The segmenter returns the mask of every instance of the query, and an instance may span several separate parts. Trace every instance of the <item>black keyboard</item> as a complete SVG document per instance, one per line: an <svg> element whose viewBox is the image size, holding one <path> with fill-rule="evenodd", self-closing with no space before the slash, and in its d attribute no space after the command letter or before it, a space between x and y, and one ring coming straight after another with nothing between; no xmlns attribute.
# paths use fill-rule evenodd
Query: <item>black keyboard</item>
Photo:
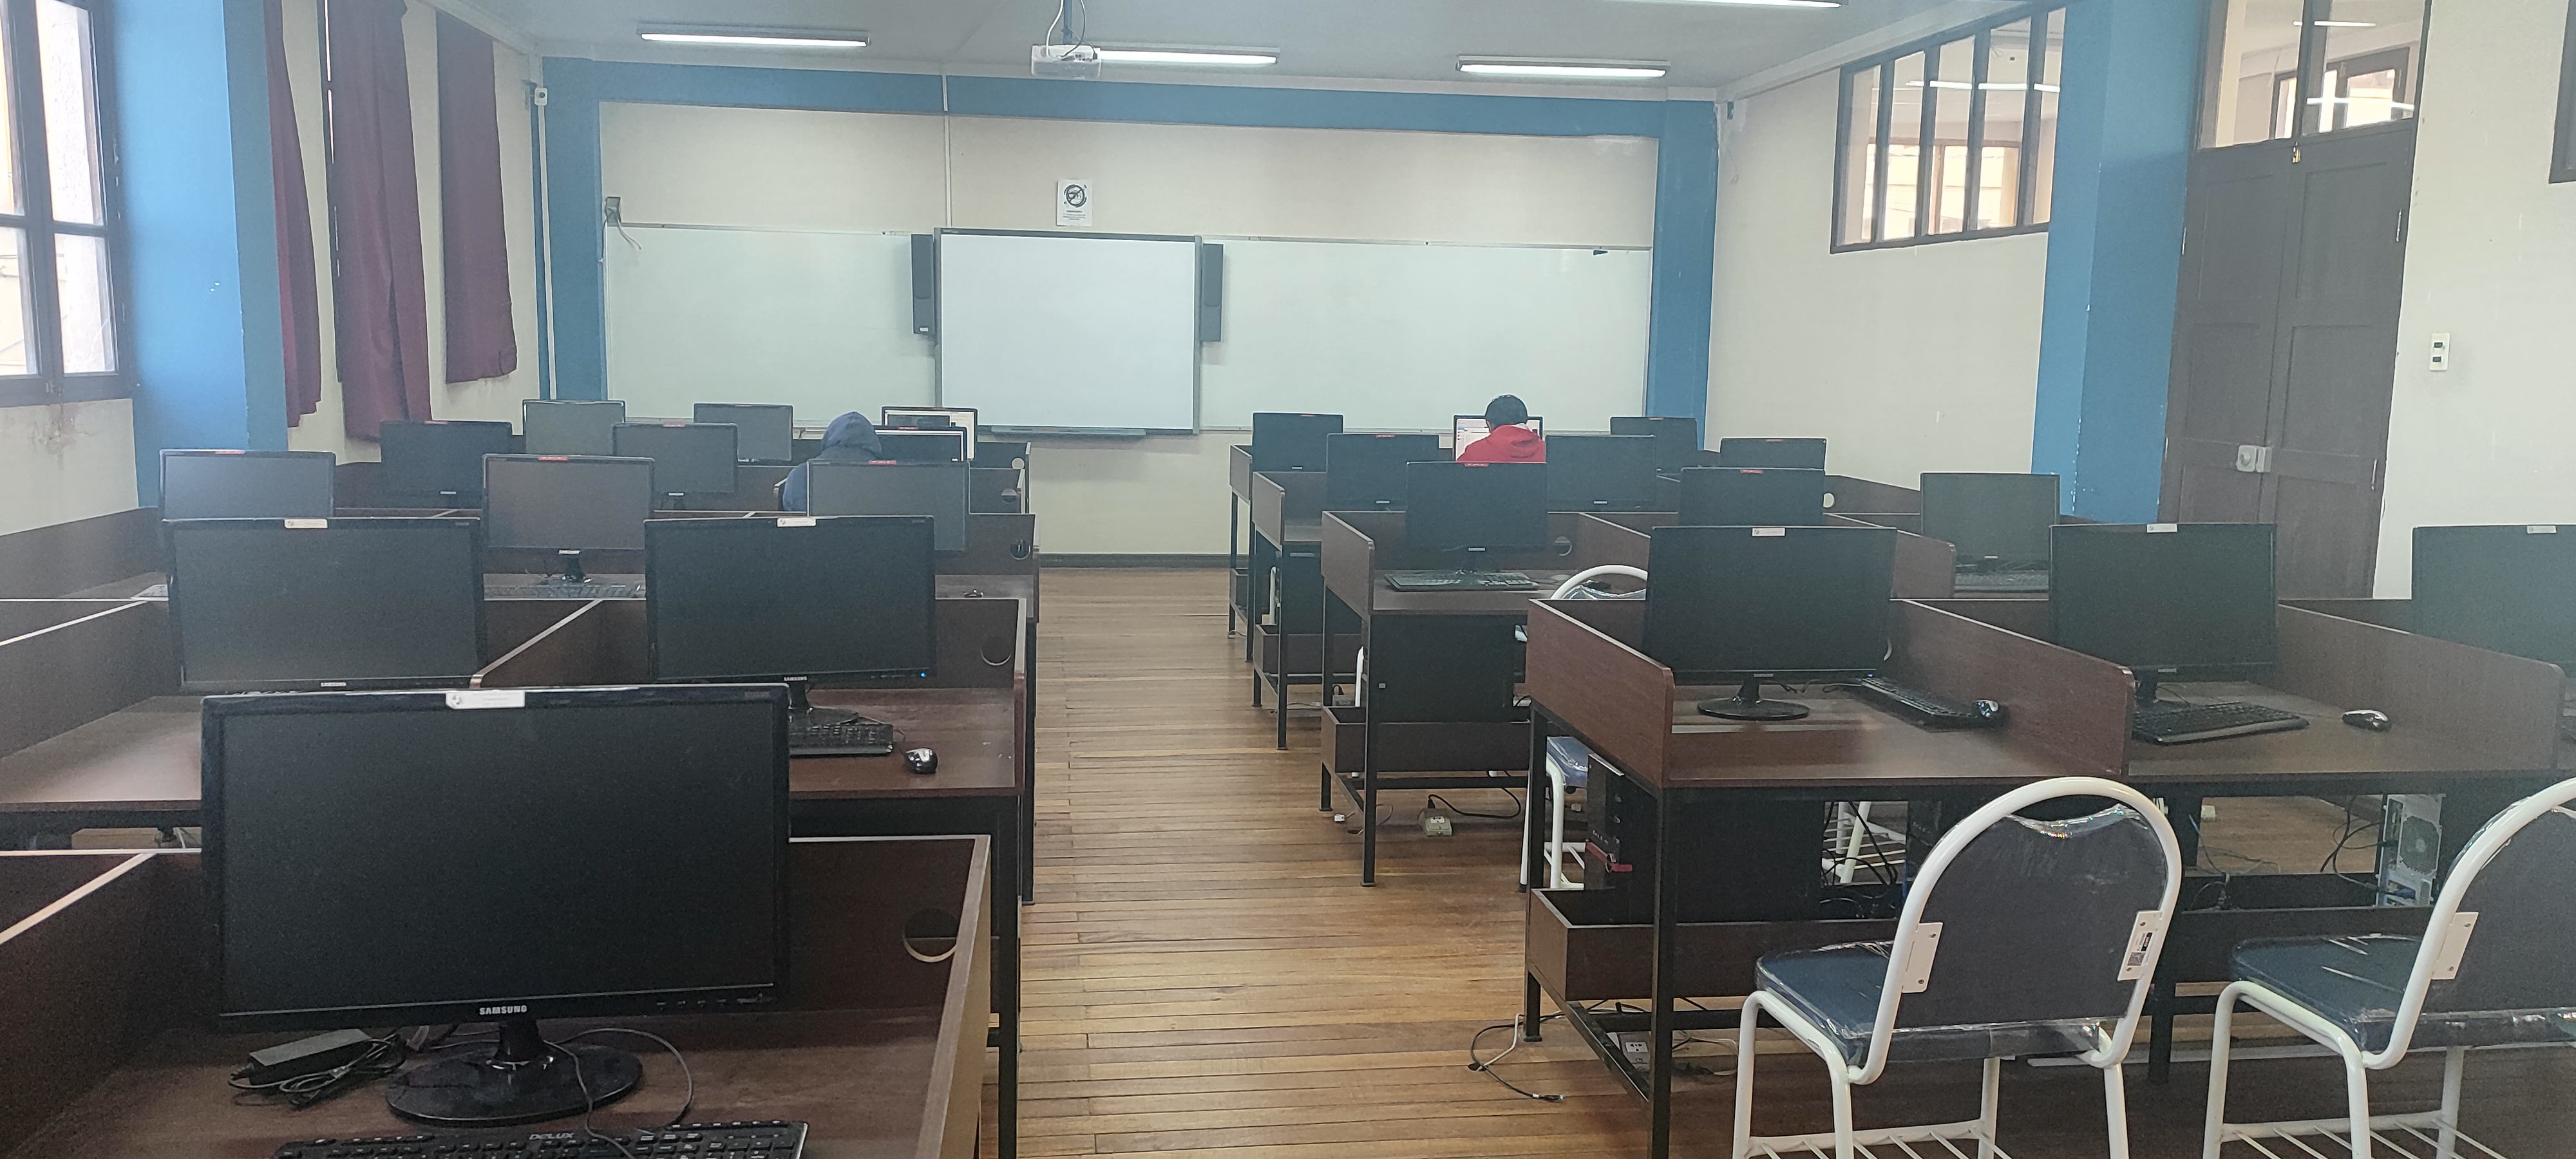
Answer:
<svg viewBox="0 0 2576 1159"><path fill-rule="evenodd" d="M1974 703L1958 701L1898 684L1875 675L1851 683L1849 687L1867 699L1919 723L1938 728L1995 727L2002 724L2001 715L1980 713Z"/></svg>
<svg viewBox="0 0 2576 1159"><path fill-rule="evenodd" d="M2011 571L1989 572L1964 571L1957 573L1953 589L1964 592L2046 592L2050 586L2050 574L2045 571Z"/></svg>
<svg viewBox="0 0 2576 1159"><path fill-rule="evenodd" d="M282 1144L272 1152L273 1159L441 1159L445 1157L482 1156L506 1159L643 1159L648 1156L696 1156L714 1159L798 1159L802 1154L808 1124L790 1121L696 1123L632 1132L599 1131L596 1138L578 1128L525 1131L448 1131L398 1136L308 1139Z"/></svg>
<svg viewBox="0 0 2576 1159"><path fill-rule="evenodd" d="M1440 591L1509 591L1532 590L1539 585L1527 575L1515 572L1427 571L1389 572L1385 578L1389 587L1396 591L1413 592Z"/></svg>
<svg viewBox="0 0 2576 1159"><path fill-rule="evenodd" d="M572 600L641 598L642 592L640 585L588 581L580 582L543 583L528 585L486 586L484 593L487 599L504 600Z"/></svg>
<svg viewBox="0 0 2576 1159"><path fill-rule="evenodd" d="M894 752L894 727L890 724L863 718L852 721L807 722L790 716L789 753L798 756L884 756Z"/></svg>
<svg viewBox="0 0 2576 1159"><path fill-rule="evenodd" d="M2227 702L2199 705L2162 703L2138 708L2133 721L2132 736L2156 744L2177 744L2228 737L2302 729L2309 725L2306 719L2296 714L2252 703Z"/></svg>

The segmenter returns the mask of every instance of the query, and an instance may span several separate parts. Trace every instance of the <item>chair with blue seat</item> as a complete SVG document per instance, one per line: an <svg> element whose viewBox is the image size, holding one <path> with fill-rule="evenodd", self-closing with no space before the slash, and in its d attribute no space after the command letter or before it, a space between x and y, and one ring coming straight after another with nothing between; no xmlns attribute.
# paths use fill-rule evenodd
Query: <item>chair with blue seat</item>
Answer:
<svg viewBox="0 0 2576 1159"><path fill-rule="evenodd" d="M1955 1144L1973 1142L1981 1159L2002 1159L1996 1138L2002 1058L2070 1054L2101 1071L2113 1159L2128 1156L2124 1089L2119 1069L2132 1040L2184 873L2178 844L2162 813L2133 788L2098 778L2060 778L2017 788L1970 815L1936 844L1910 889L1893 940L1770 954L1757 962L1758 989L1745 1002L1740 1030L1733 1155L1738 1159L1813 1156L1850 1159L1882 1146L1913 1156L1912 1143L1935 1145L1921 1154L1960 1154ZM1853 1126L1852 1087L1875 1083L1890 1062L1982 1060L1983 1088L1978 1119L1943 1124L1858 1130ZM1752 1136L1756 1029L1767 1014L1823 1059L1831 1082L1833 1129L1825 1134ZM2056 800L2102 798L2108 806L2071 820L2039 820L2017 815Z"/></svg>
<svg viewBox="0 0 2576 1159"><path fill-rule="evenodd" d="M2215 1159L2228 1141L2244 1140L2266 1155L2260 1139L2289 1140L2305 1154L2321 1154L2300 1137L2315 1136L2358 1159L2369 1159L2378 1143L2383 1155L2460 1154L2497 1155L2458 1130L2466 1052L2471 1048L2576 1040L2576 861L2576 778L2513 805L2482 827L2457 858L2429 910L2426 935L2255 940L2236 947L2231 960L2232 981L2220 995L2213 1034L2204 1157ZM2232 1124L2224 1118L2233 1015L2239 1004L2252 1007L2334 1051L2344 1063L2347 1114L2343 1118ZM2367 1089L2367 1072L2391 1068L2414 1050L2442 1050L2446 1056L2441 1105L2433 1111L2374 1116Z"/></svg>

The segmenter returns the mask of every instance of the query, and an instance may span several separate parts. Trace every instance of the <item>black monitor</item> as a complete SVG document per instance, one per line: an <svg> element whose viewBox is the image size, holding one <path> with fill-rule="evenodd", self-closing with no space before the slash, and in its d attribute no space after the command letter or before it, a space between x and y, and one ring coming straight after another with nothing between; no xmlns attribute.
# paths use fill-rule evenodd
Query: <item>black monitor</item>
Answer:
<svg viewBox="0 0 2576 1159"><path fill-rule="evenodd" d="M614 427L627 421L626 403L612 400L531 400L523 401L521 450L525 453L606 456L614 453Z"/></svg>
<svg viewBox="0 0 2576 1159"><path fill-rule="evenodd" d="M513 431L506 421L396 421L383 423L379 430L384 490L406 496L433 496L457 506L479 505L483 455L513 453Z"/></svg>
<svg viewBox="0 0 2576 1159"><path fill-rule="evenodd" d="M881 428L876 434L888 459L901 462L938 463L970 463L971 457L966 450L968 443L967 434L962 428Z"/></svg>
<svg viewBox="0 0 2576 1159"><path fill-rule="evenodd" d="M1436 434L1334 434L1327 436L1325 493L1322 503L1324 510L1396 510L1405 505L1407 463L1449 460Z"/></svg>
<svg viewBox="0 0 2576 1159"><path fill-rule="evenodd" d="M917 407L889 407L881 408L879 427L914 428L927 430L954 429L962 431L966 460L972 463L978 452L977 426L979 413L973 408Z"/></svg>
<svg viewBox="0 0 2576 1159"><path fill-rule="evenodd" d="M654 461L653 488L660 496L729 495L737 489L737 429L729 424L663 423L626 423L615 426L613 444L616 457L645 458Z"/></svg>
<svg viewBox="0 0 2576 1159"><path fill-rule="evenodd" d="M784 465L794 460L794 415L792 406L780 404L723 403L698 403L693 405L692 422L699 424L730 424L737 428L736 453L740 462Z"/></svg>
<svg viewBox="0 0 2576 1159"><path fill-rule="evenodd" d="M2072 525L2054 526L2051 555L2051 639L2058 646L2125 665L2137 675L2140 702L2152 702L2158 680L2240 678L2273 664L2276 658L2275 526L2267 524Z"/></svg>
<svg viewBox="0 0 2576 1159"><path fill-rule="evenodd" d="M335 455L327 452L210 450L161 450L161 518L166 520L218 518L329 518L334 512Z"/></svg>
<svg viewBox="0 0 2576 1159"><path fill-rule="evenodd" d="M785 996L788 965L786 691L776 686L219 696L203 704L203 822L220 1030L326 1030L362 1026L494 1023L493 1042L423 1064L392 1080L386 1098L398 1115L448 1126L493 1126L573 1116L634 1089L640 1068L633 1054L614 1047L544 1041L537 1019L759 1008Z"/></svg>
<svg viewBox="0 0 2576 1159"><path fill-rule="evenodd" d="M2414 530L2412 600L2416 632L2550 663L2576 674L2576 525L2422 526Z"/></svg>
<svg viewBox="0 0 2576 1159"><path fill-rule="evenodd" d="M1726 438L1720 440L1716 464L1721 467L1786 468L1824 469L1826 465L1826 440L1817 438Z"/></svg>
<svg viewBox="0 0 2576 1159"><path fill-rule="evenodd" d="M1664 416L1621 416L1610 419L1611 434L1650 436L1656 440L1655 467L1658 472L1668 474L1699 465L1702 452L1698 420L1688 417Z"/></svg>
<svg viewBox="0 0 2576 1159"><path fill-rule="evenodd" d="M211 520L170 523L166 531L169 600L183 691L232 692L462 685L481 667L482 585L479 545L481 521L470 518L330 520Z"/></svg>
<svg viewBox="0 0 2576 1159"><path fill-rule="evenodd" d="M1544 548L1550 541L1546 495L1548 468L1544 463L1415 462L1407 464L1406 542L1416 550L1478 553L1487 551Z"/></svg>
<svg viewBox="0 0 2576 1159"><path fill-rule="evenodd" d="M1760 685L1869 673L1885 662L1891 643L1893 572L1897 532L1886 528L1826 527L1672 526L1651 531L1644 649L1686 685L1741 681L1739 694L1699 704L1701 713L1728 719L1763 721L1795 720L1809 715L1804 704L1761 699Z"/></svg>
<svg viewBox="0 0 2576 1159"><path fill-rule="evenodd" d="M1990 473L1924 473L1920 476L1923 536L1953 544L1963 569L2025 571L2045 570L2050 556L2051 534L2061 507L2058 475Z"/></svg>
<svg viewBox="0 0 2576 1159"><path fill-rule="evenodd" d="M1827 485L1825 472L1816 469L1715 467L1686 469L1680 473L1679 523L1692 526L1820 526L1825 524Z"/></svg>
<svg viewBox="0 0 2576 1159"><path fill-rule="evenodd" d="M645 525L654 507L653 459L525 455L487 457L483 516L486 548L551 550L560 553L568 579L583 577L582 551L642 551Z"/></svg>
<svg viewBox="0 0 2576 1159"><path fill-rule="evenodd" d="M817 460L808 465L807 513L828 516L924 516L934 518L934 549L941 553L957 553L968 549L971 524L968 465L961 463L842 462Z"/></svg>
<svg viewBox="0 0 2576 1159"><path fill-rule="evenodd" d="M1554 435L1545 438L1549 507L1558 511L1642 510L1653 504L1656 486L1655 440L1651 437L1628 435Z"/></svg>
<svg viewBox="0 0 2576 1159"><path fill-rule="evenodd" d="M1329 464L1328 439L1344 430L1344 419L1340 414L1263 412L1252 415L1251 467L1253 471L1293 471L1326 470Z"/></svg>

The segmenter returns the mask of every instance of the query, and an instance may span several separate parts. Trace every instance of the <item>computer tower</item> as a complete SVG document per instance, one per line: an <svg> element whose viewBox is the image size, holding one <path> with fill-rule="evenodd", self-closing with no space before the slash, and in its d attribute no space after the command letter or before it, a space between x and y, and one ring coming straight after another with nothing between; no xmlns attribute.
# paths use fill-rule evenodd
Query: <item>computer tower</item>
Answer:
<svg viewBox="0 0 2576 1159"><path fill-rule="evenodd" d="M1819 893L1822 880L1821 843L1827 805L1813 801L1721 801L1682 805L1674 853L1679 919L1684 922L1783 921L1819 918ZM1663 803L1604 762L1595 759L1586 789L1589 830L1583 856L1584 888L1611 892L1613 920L1622 924L1650 924L1653 919L1653 879L1658 858L1657 817Z"/></svg>
<svg viewBox="0 0 2576 1159"><path fill-rule="evenodd" d="M2383 816L2378 855L2378 904L2388 906L2430 906L2438 886L2442 845L2441 796L2427 794L2393 794L2383 798Z"/></svg>

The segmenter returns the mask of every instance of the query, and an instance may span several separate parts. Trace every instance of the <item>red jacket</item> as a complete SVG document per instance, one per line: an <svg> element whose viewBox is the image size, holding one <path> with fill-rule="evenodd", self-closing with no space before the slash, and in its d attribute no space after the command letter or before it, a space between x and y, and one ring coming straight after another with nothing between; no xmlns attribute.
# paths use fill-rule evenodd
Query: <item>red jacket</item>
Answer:
<svg viewBox="0 0 2576 1159"><path fill-rule="evenodd" d="M1545 462L1544 440L1542 436L1526 427L1514 425L1496 428L1486 437L1471 444L1457 459L1466 462Z"/></svg>

